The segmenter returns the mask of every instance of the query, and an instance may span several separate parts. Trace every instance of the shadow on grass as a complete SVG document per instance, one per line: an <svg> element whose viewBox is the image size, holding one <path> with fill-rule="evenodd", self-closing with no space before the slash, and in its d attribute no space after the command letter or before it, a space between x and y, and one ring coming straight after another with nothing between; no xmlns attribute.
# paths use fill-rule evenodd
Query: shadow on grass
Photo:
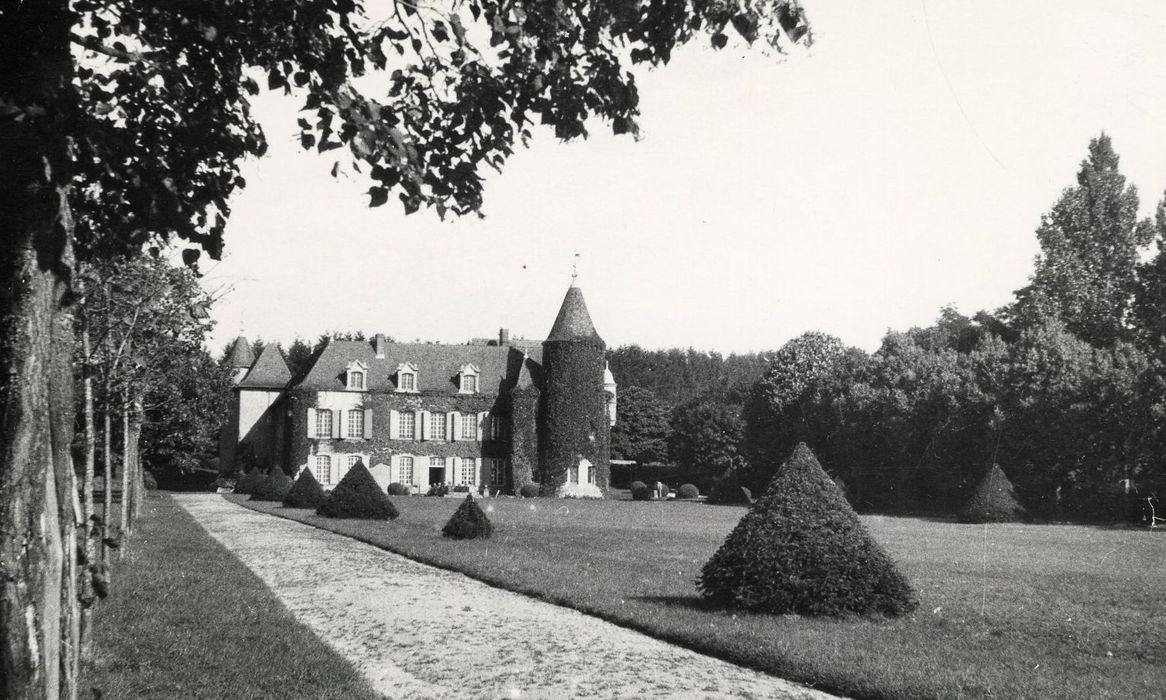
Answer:
<svg viewBox="0 0 1166 700"><path fill-rule="evenodd" d="M701 597L697 595L682 595L678 596L662 595L653 596L633 596L629 599L658 605L670 608L679 608L702 611L725 611L729 609L725 605Z"/></svg>

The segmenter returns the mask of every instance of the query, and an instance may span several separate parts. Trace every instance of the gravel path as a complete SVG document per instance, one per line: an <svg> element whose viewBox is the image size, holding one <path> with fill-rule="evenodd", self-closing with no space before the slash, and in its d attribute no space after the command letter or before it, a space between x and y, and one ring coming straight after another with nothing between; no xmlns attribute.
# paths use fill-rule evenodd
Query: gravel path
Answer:
<svg viewBox="0 0 1166 700"><path fill-rule="evenodd" d="M273 590L294 615L355 665L380 693L395 699L465 697L516 698L561 698L574 697L827 698L831 696L684 649L581 613L489 586L463 575L427 566L339 535L237 506L214 494L174 494L175 500Z"/></svg>

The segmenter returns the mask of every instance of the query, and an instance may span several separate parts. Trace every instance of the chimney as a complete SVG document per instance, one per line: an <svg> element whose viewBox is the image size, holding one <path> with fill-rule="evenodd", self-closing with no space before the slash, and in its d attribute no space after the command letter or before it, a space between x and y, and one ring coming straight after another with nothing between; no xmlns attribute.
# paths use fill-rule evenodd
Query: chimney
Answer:
<svg viewBox="0 0 1166 700"><path fill-rule="evenodd" d="M509 330L506 328L501 328L499 331L499 345L504 346L509 345Z"/></svg>
<svg viewBox="0 0 1166 700"><path fill-rule="evenodd" d="M384 334L378 332L374 337L375 358L381 359L385 359L386 341Z"/></svg>

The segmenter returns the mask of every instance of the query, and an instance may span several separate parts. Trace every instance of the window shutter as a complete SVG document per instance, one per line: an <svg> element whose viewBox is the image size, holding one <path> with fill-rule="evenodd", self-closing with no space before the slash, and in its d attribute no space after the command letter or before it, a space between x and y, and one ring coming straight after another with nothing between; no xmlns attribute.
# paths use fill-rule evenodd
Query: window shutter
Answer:
<svg viewBox="0 0 1166 700"><path fill-rule="evenodd" d="M370 439L372 435L373 425L373 412L370 408L363 411L364 415L364 439Z"/></svg>
<svg viewBox="0 0 1166 700"><path fill-rule="evenodd" d="M420 435L418 439L423 441L428 439L429 435L428 436L430 417L430 412L426 411L419 411L417 419Z"/></svg>
<svg viewBox="0 0 1166 700"><path fill-rule="evenodd" d="M340 425L342 421L338 419L341 417L342 411L336 410L332 410L332 438L340 438Z"/></svg>
<svg viewBox="0 0 1166 700"><path fill-rule="evenodd" d="M414 431L413 440L421 440L423 435L422 430L422 411L414 411L414 421L413 423Z"/></svg>
<svg viewBox="0 0 1166 700"><path fill-rule="evenodd" d="M347 424L346 422L348 411L340 410L335 411L337 420L335 421L336 425L335 429L338 437L342 439L348 437Z"/></svg>
<svg viewBox="0 0 1166 700"><path fill-rule="evenodd" d="M390 473L389 475L390 483L396 482L400 484L400 470L398 460L396 456L390 456L389 461L389 469Z"/></svg>
<svg viewBox="0 0 1166 700"><path fill-rule="evenodd" d="M487 436L486 433L489 427L489 416L488 412L479 412L477 415L478 433L478 441L481 442L488 439L493 436Z"/></svg>
<svg viewBox="0 0 1166 700"><path fill-rule="evenodd" d="M399 433L400 427L399 416L399 412L395 410L390 410L390 432L389 439L397 439L400 437Z"/></svg>
<svg viewBox="0 0 1166 700"><path fill-rule="evenodd" d="M456 414L452 412L448 412L446 415L446 440L452 442L455 438L454 425L455 427L456 422L455 418Z"/></svg>
<svg viewBox="0 0 1166 700"><path fill-rule="evenodd" d="M453 439L455 441L464 439L461 422L462 414L455 411L453 414Z"/></svg>
<svg viewBox="0 0 1166 700"><path fill-rule="evenodd" d="M317 413L315 408L307 408L307 437L315 439L316 435Z"/></svg>

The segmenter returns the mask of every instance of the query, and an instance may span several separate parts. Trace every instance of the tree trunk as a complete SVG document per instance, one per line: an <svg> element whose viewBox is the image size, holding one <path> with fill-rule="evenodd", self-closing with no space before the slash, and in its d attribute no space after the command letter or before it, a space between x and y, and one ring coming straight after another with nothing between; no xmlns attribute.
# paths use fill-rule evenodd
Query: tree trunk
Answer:
<svg viewBox="0 0 1166 700"><path fill-rule="evenodd" d="M94 488L96 453L96 431L94 415L94 402L93 383L89 362L92 351L88 319L83 309L81 330L82 366L84 470L82 509L82 531L84 550L83 560L86 568L80 575L81 629L80 652L82 658L88 658L91 651L91 608L96 599L91 574L96 563L97 547L92 533L96 531L93 526L92 517L95 513L94 502Z"/></svg>
<svg viewBox="0 0 1166 700"><path fill-rule="evenodd" d="M108 547L105 540L112 537L110 521L112 513L113 469L112 444L112 407L110 382L107 377L105 383L103 416L103 507L99 549L101 568L107 578L109 574Z"/></svg>
<svg viewBox="0 0 1166 700"><path fill-rule="evenodd" d="M121 482L121 506L119 510L119 527L118 532L121 543L119 550L119 558L123 553L128 542L126 536L130 529L129 523L130 519L132 473L131 464L133 460L130 435L130 407L129 388L124 388L122 395L121 417L122 421Z"/></svg>
<svg viewBox="0 0 1166 700"><path fill-rule="evenodd" d="M69 44L71 19L67 0L46 0L5 4L0 19L0 162L0 331L0 637L0 698L21 699L60 697L62 660L70 670L72 650L62 639L62 620L69 620L69 604L62 609L63 577L67 572L61 534L73 528L72 516L62 525L61 497L71 489L71 420L61 414L62 402L68 403L72 377L65 381L66 363L54 360L62 305L69 280L67 261L69 236L66 195L69 178L66 134L72 66Z"/></svg>
<svg viewBox="0 0 1166 700"><path fill-rule="evenodd" d="M143 466L140 449L142 429L142 423L144 419L144 401L140 392L135 392L132 403L130 437L130 445L132 449L133 463L132 497L130 515L130 521L131 531L140 513L145 488Z"/></svg>

